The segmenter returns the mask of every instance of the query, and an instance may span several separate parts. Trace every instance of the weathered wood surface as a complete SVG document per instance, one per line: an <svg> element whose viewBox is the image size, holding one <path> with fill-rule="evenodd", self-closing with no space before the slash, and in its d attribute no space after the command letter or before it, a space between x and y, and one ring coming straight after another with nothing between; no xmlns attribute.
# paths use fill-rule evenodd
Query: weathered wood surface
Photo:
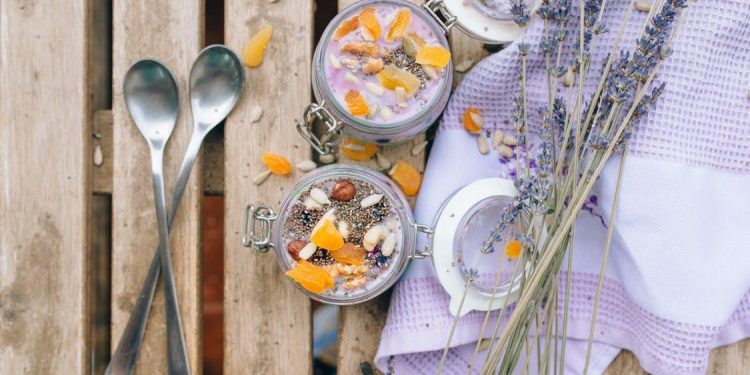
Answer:
<svg viewBox="0 0 750 375"><path fill-rule="evenodd" d="M141 58L155 58L169 67L177 79L181 97L181 114L167 146L164 166L167 191L167 202L171 202L171 192L192 128L187 86L189 70L203 43L203 2L199 0L166 0L157 2L147 1L115 1L113 12L113 177L112 199L113 221L112 277L112 346L116 345L129 317L158 241L148 147L130 118L121 93L124 74L132 63ZM191 367L194 373L201 373L201 333L200 264L201 224L200 215L202 191L200 160L190 178L171 232L171 246L180 310ZM157 291L140 354L137 372L154 374L166 372L166 345L163 294L161 285Z"/></svg>
<svg viewBox="0 0 750 375"><path fill-rule="evenodd" d="M313 31L313 1L303 0L270 2L266 0L227 0L225 4L225 43L238 53L254 33L266 24L273 26L273 34L260 67L246 70L247 83L241 101L225 123L225 337L224 372L228 374L309 374L312 368L310 300L287 280L280 268L273 253L262 254L241 246L241 227L246 204L262 202L275 209L302 174L297 171L286 177L272 176L259 187L252 183L253 177L266 169L261 161L262 152L269 151L284 155L294 163L311 156L309 147L296 132L294 119L300 117L311 99L310 77ZM256 105L263 109L262 119L255 124L249 120L249 111Z"/></svg>
<svg viewBox="0 0 750 375"><path fill-rule="evenodd" d="M88 0L75 0L66 2L1 2L0 7L0 160L0 374L37 374L86 373L89 363L88 275L90 190L91 124L87 65Z"/></svg>

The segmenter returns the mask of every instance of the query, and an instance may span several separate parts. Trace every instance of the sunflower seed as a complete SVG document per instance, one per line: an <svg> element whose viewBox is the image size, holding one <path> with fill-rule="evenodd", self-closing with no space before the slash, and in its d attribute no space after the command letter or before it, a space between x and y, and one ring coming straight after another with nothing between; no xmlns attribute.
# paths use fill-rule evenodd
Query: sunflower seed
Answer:
<svg viewBox="0 0 750 375"><path fill-rule="evenodd" d="M256 105L250 109L249 114L249 118L252 124L253 123L257 123L261 119L263 114L263 110L260 106Z"/></svg>
<svg viewBox="0 0 750 375"><path fill-rule="evenodd" d="M495 148L496 149L500 155L506 158L510 158L512 157L514 153L513 149L506 145L502 144Z"/></svg>
<svg viewBox="0 0 750 375"><path fill-rule="evenodd" d="M337 57L333 54L329 54L329 59L331 66L332 66L336 69L338 69L342 67L341 63Z"/></svg>
<svg viewBox="0 0 750 375"><path fill-rule="evenodd" d="M315 162L311 160L304 160L300 162L296 165L297 169L303 172L307 172L311 171L316 168L317 168L317 166Z"/></svg>
<svg viewBox="0 0 750 375"><path fill-rule="evenodd" d="M424 151L424 150L428 144L428 141L424 141L414 145L411 150L411 154L414 156L418 155L419 154Z"/></svg>
<svg viewBox="0 0 750 375"><path fill-rule="evenodd" d="M381 251L382 255L387 257L391 255L393 252L396 246L396 237L395 233L391 232L385 237L385 238L381 247Z"/></svg>
<svg viewBox="0 0 750 375"><path fill-rule="evenodd" d="M318 188L312 188L310 191L310 197L311 197L320 204L327 205L331 203L328 197L327 193L326 193L322 190Z"/></svg>
<svg viewBox="0 0 750 375"><path fill-rule="evenodd" d="M344 239L348 239L350 232L349 225L346 221L342 221L338 224L337 228L340 233Z"/></svg>
<svg viewBox="0 0 750 375"><path fill-rule="evenodd" d="M354 84L360 84L360 80L355 75L350 72L347 72L344 77L347 82Z"/></svg>
<svg viewBox="0 0 750 375"><path fill-rule="evenodd" d="M509 146L513 146L517 145L517 141L516 137L511 134L505 134L503 138L503 142L504 144Z"/></svg>
<svg viewBox="0 0 750 375"><path fill-rule="evenodd" d="M97 144L94 151L93 160L94 165L98 167L102 165L103 163L103 154L100 145Z"/></svg>
<svg viewBox="0 0 750 375"><path fill-rule="evenodd" d="M305 207L307 210L318 209L322 209L323 207L322 205L309 196L307 197L306 197L303 203Z"/></svg>
<svg viewBox="0 0 750 375"><path fill-rule="evenodd" d="M383 196L382 194L373 194L361 200L360 205L363 208L367 208L372 206L378 203L382 200Z"/></svg>
<svg viewBox="0 0 750 375"><path fill-rule="evenodd" d="M258 186L264 183L269 176L270 176L271 172L270 170L265 170L254 177L252 181L256 186Z"/></svg>
<svg viewBox="0 0 750 375"><path fill-rule="evenodd" d="M568 69L564 76L563 81L564 86L569 87L573 86L576 80L575 77L576 79L575 73L570 69Z"/></svg>
<svg viewBox="0 0 750 375"><path fill-rule="evenodd" d="M319 159L320 162L324 164L330 164L334 162L335 162L335 157L333 154L329 153L330 154L325 154L320 156Z"/></svg>
<svg viewBox="0 0 750 375"><path fill-rule="evenodd" d="M380 169L386 170L390 168L392 164L391 164L390 160L380 153L376 153L376 160L377 164Z"/></svg>
<svg viewBox="0 0 750 375"><path fill-rule="evenodd" d="M307 260L314 254L317 249L317 246L311 242L305 245L300 251L298 255L301 259Z"/></svg>
<svg viewBox="0 0 750 375"><path fill-rule="evenodd" d="M636 1L634 5L635 9L636 9L643 12L650 12L652 7L653 6L649 3L644 1Z"/></svg>
<svg viewBox="0 0 750 375"><path fill-rule="evenodd" d="M504 135L504 134L503 130L497 129L493 132L492 137L492 146L495 148L502 144Z"/></svg>
<svg viewBox="0 0 750 375"><path fill-rule="evenodd" d="M368 91L374 95L378 96L382 96L384 93L385 88L373 82L369 81L365 83L365 86Z"/></svg>
<svg viewBox="0 0 750 375"><path fill-rule="evenodd" d="M393 117L393 111L387 106L382 106L380 109L380 114L383 119L387 121L391 120Z"/></svg>
<svg viewBox="0 0 750 375"><path fill-rule="evenodd" d="M477 138L478 147L481 154L485 155L489 153L489 148L490 150L488 139L482 134L480 134Z"/></svg>

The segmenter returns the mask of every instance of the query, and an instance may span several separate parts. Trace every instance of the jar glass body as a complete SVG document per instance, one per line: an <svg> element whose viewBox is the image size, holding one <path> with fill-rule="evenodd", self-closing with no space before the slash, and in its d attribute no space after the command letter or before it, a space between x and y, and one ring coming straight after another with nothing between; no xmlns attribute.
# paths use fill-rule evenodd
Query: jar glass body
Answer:
<svg viewBox="0 0 750 375"><path fill-rule="evenodd" d="M400 226L397 238L397 247L391 256L388 268L376 279L371 281L365 289L349 295L342 295L338 293L314 293L303 288L299 284L293 283L311 298L320 302L339 305L347 305L359 303L369 300L384 292L392 286L404 272L409 261L415 255L416 237L417 232L412 213L406 198L392 182L380 173L370 169L354 165L347 165L337 164L319 168L307 174L286 197L282 203L276 221L272 227L271 238L279 264L284 272L291 270L295 265L295 261L287 250L288 237L285 239L286 223L291 211L292 205L298 204L300 197L314 185L323 181L344 179L352 181L362 181L379 190L390 203L392 210Z"/></svg>
<svg viewBox="0 0 750 375"><path fill-rule="evenodd" d="M331 88L326 68L330 56L326 53L336 30L344 22L353 18L364 9L370 7L397 7L409 9L412 17L417 17L420 22L424 24L434 38L437 45L449 50L448 42L444 32L437 22L419 6L403 0L364 0L347 7L336 16L328 25L316 47L312 67L312 85L314 94L318 103L330 112L337 122L342 124L342 131L346 134L362 140L383 145L396 144L406 141L423 132L438 119L447 104L450 95L453 70L450 61L441 73L437 82L432 83L437 87L432 88L433 92L429 99L418 111L409 117L402 120L384 123L379 123L364 117L353 116L347 108L335 96ZM384 34L389 26L385 23L382 27Z"/></svg>

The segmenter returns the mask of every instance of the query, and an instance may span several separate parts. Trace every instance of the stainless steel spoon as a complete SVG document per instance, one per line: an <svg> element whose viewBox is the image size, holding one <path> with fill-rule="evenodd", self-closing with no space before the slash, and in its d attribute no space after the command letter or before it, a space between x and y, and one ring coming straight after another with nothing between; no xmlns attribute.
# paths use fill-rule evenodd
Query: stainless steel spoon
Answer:
<svg viewBox="0 0 750 375"><path fill-rule="evenodd" d="M177 178L168 217L168 224L170 228L172 224L191 171L203 141L208 133L220 123L229 114L236 104L241 94L244 82L243 69L238 57L229 49L220 45L214 45L206 48L201 52L193 65L190 78L190 88L191 106L194 122L194 129ZM137 301L124 332L107 369L107 374L131 374L133 370L149 312L160 270L160 253L156 252Z"/></svg>
<svg viewBox="0 0 750 375"><path fill-rule="evenodd" d="M166 144L175 126L179 109L179 96L176 81L170 71L159 62L152 60L141 60L132 65L125 76L123 90L125 101L134 122L149 145L152 175L159 236L158 252L163 273L167 335L168 356L167 361L169 374L186 374L190 373L180 316L170 254L169 234L163 172L163 161Z"/></svg>

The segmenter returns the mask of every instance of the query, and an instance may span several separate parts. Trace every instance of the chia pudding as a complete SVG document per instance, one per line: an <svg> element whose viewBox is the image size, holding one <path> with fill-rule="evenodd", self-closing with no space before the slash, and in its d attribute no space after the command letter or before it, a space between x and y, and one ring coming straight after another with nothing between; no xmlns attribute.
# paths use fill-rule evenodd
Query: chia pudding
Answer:
<svg viewBox="0 0 750 375"><path fill-rule="evenodd" d="M403 229L399 216L385 193L370 183L359 179L349 178L327 178L315 182L293 199L284 216L281 246L286 250L285 255L293 266L286 274L306 290L316 294L333 297L355 298L366 293L388 279L395 270L392 266L402 254Z"/></svg>
<svg viewBox="0 0 750 375"><path fill-rule="evenodd" d="M437 101L446 84L446 69L450 69L450 53L442 35L438 35L432 20L428 20L423 12L413 12L409 7L377 2L363 8L354 7L341 17L324 48L324 71L325 83L337 104L352 116L377 126L386 126L405 122L415 118Z"/></svg>

